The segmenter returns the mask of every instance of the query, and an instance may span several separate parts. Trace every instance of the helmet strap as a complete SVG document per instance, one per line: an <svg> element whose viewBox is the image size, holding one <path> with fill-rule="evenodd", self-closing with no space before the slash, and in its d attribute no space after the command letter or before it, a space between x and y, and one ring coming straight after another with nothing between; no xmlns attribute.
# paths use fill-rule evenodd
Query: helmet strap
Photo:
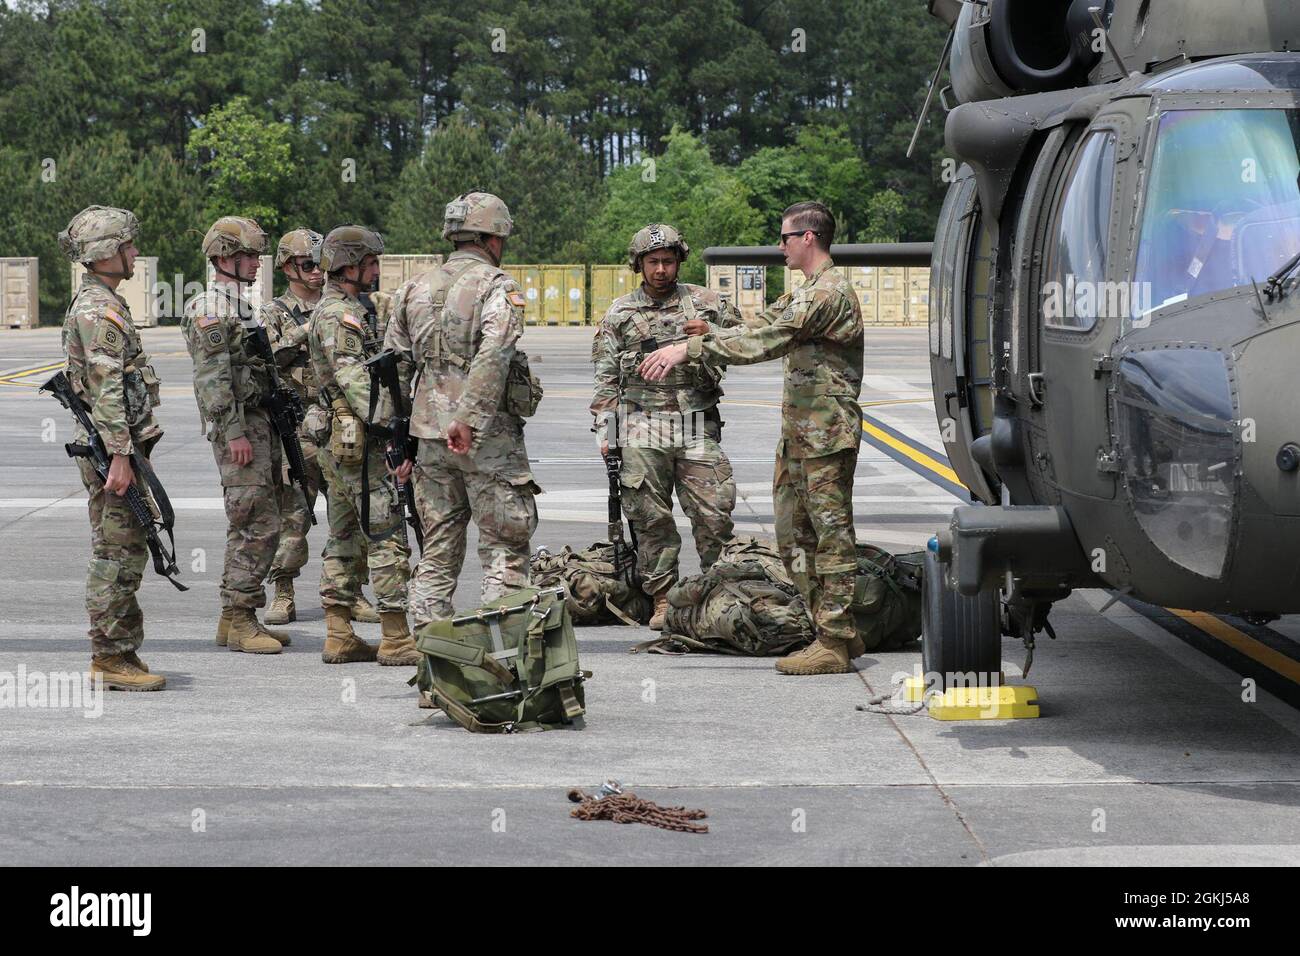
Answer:
<svg viewBox="0 0 1300 956"><path fill-rule="evenodd" d="M97 276L110 278L123 279L130 278L131 273L128 271L124 253L120 246L117 254L113 257L119 261L121 266L121 271L112 271L96 269L87 264L88 270Z"/></svg>

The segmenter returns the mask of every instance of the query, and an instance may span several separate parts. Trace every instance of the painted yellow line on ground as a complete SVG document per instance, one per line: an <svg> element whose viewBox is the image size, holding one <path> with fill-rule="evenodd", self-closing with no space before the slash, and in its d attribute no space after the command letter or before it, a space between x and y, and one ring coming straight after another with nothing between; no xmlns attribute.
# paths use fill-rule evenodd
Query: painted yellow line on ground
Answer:
<svg viewBox="0 0 1300 956"><path fill-rule="evenodd" d="M922 398L906 398L883 400L879 400L859 403L860 407L866 408L886 405L930 402L934 401L932 397L927 396Z"/></svg>
<svg viewBox="0 0 1300 956"><path fill-rule="evenodd" d="M965 487L955 472L950 468L909 444L899 440L873 425L864 421L862 427L866 433L904 455L917 464L946 479L961 487Z"/></svg>
<svg viewBox="0 0 1300 956"><path fill-rule="evenodd" d="M26 387L39 387L34 383L24 383L16 380L43 373L57 370L64 367L64 362L60 362L14 371L0 375L0 385L14 385Z"/></svg>
<svg viewBox="0 0 1300 956"><path fill-rule="evenodd" d="M1168 610L1210 636L1295 683L1300 684L1300 663L1258 641L1212 614L1169 608Z"/></svg>

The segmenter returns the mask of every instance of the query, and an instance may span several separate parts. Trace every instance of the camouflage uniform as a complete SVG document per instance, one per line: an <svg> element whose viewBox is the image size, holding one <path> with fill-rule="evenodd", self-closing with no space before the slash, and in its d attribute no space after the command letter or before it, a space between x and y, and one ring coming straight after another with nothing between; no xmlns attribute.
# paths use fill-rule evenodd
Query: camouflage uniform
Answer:
<svg viewBox="0 0 1300 956"><path fill-rule="evenodd" d="M404 391L409 394L413 375L419 376L411 412L411 433L419 442L413 478L426 543L411 586L412 614L417 625L452 617L453 597L465 556L467 524L472 515L479 530L478 550L484 573L480 600L487 602L528 583L529 544L538 521L534 496L540 492L529 467L521 417L506 408L512 364L524 359L515 346L523 331L524 297L517 283L478 248L464 247L451 254L444 264L403 284L394 299L384 347L397 352ZM504 203L488 194L472 193L449 204L444 238L469 239L468 228L491 210L497 218L483 223L482 231L508 236L511 225ZM446 431L454 420L474 429L473 445L467 454L454 454L446 445Z"/></svg>
<svg viewBox="0 0 1300 956"><path fill-rule="evenodd" d="M674 369L663 382L646 382L637 371L645 353L684 337L684 323L698 317L718 330L743 324L737 310L713 291L681 282L667 300L657 301L641 288L612 302L593 341L592 360L595 367L594 397L590 407L601 439L623 445L623 504L636 535L643 589L650 595L664 594L677 579L681 540L673 517L672 490L690 521L702 571L707 571L732 535L736 489L729 460L720 447L721 421L717 407L722 394L720 362L695 362ZM619 417L618 428L610 430L614 413Z"/></svg>
<svg viewBox="0 0 1300 956"><path fill-rule="evenodd" d="M860 307L851 287L829 260L800 288L781 297L746 328L689 338L687 358L709 357L730 364L751 364L785 356L782 435L777 447L773 489L776 533L783 560L807 600L820 642L849 644L856 636L851 612L856 558L852 503L853 480L861 434L861 411L857 401L861 389L864 339Z"/></svg>
<svg viewBox="0 0 1300 956"><path fill-rule="evenodd" d="M369 542L362 530L359 505L363 492L360 463L341 463L324 444L317 453L327 490L329 536L324 550L320 589L322 605L352 607L360 596L368 562L380 612L406 612L410 551L406 538L401 505L392 482L388 480L382 446L369 441L365 450L370 488L369 508L372 533L397 525L395 534L378 542ZM312 365L320 386L321 406L327 409L342 401L344 411L364 422L369 414L371 377L363 362L377 351L377 330L370 327L366 310L360 301L330 281L313 315L308 334ZM376 420L381 417L386 404L377 407Z"/></svg>
<svg viewBox="0 0 1300 956"><path fill-rule="evenodd" d="M270 387L271 371L252 341L261 320L234 285L222 284L211 287L187 303L182 326L194 367L194 392L221 478L228 526L221 592L223 608L257 609L266 604L263 584L277 549L280 531L281 447L268 416L259 403ZM232 460L228 443L243 436L252 445L253 459L242 467Z"/></svg>
<svg viewBox="0 0 1300 956"><path fill-rule="evenodd" d="M159 383L124 300L92 273L86 272L66 315L62 333L67 376L74 390L86 402L109 455L130 455L134 450L147 457L163 433L151 410L159 404ZM143 617L136 595L148 557L145 535L128 508L124 497L108 493L86 458L76 459L88 496L93 549L85 589L93 655L101 657L135 653L143 641ZM84 442L87 434L78 426L73 441ZM148 492L139 473L135 483L147 498Z"/></svg>
<svg viewBox="0 0 1300 956"><path fill-rule="evenodd" d="M296 391L306 410L316 403L319 391L307 344L308 325L313 306L304 302L289 290L262 308L261 314L276 361L281 381ZM306 499L301 487L289 481L287 460L282 467L279 500L281 520L280 541L269 572L271 582L283 578L296 578L309 558L307 535L310 525ZM314 499L323 484L317 457L318 450L305 423L298 431L305 462L305 478Z"/></svg>

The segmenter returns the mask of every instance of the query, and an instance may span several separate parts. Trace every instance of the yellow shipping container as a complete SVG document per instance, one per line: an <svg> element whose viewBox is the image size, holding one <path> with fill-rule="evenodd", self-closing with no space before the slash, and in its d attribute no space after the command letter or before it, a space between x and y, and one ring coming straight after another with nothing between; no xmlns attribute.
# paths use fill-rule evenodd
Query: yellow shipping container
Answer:
<svg viewBox="0 0 1300 956"><path fill-rule="evenodd" d="M515 278L522 288L525 298L525 322L531 325L582 325L586 323L586 268L581 265L555 265L507 264L502 267Z"/></svg>
<svg viewBox="0 0 1300 956"><path fill-rule="evenodd" d="M902 291L906 286L906 267L882 267L878 270L877 287L881 292L894 291Z"/></svg>
<svg viewBox="0 0 1300 956"><path fill-rule="evenodd" d="M600 322L614 300L630 293L637 289L640 283L640 277L624 265L595 264L590 267L590 309L589 322L594 325Z"/></svg>
<svg viewBox="0 0 1300 956"><path fill-rule="evenodd" d="M900 301L896 303L889 303L881 302L878 311L876 324L881 325L901 326L907 324L906 301Z"/></svg>
<svg viewBox="0 0 1300 956"><path fill-rule="evenodd" d="M380 270L379 291L393 293L403 284L427 270L441 265L445 257L440 254L399 254L379 256Z"/></svg>
<svg viewBox="0 0 1300 956"><path fill-rule="evenodd" d="M121 282L116 291L126 301L134 325L138 328L155 327L158 323L158 303L154 294L154 288L157 281L158 257L138 256L134 263L132 277ZM71 288L74 295L86 270L82 263L71 263ZM170 306L171 302L163 302L164 307Z"/></svg>
<svg viewBox="0 0 1300 956"><path fill-rule="evenodd" d="M752 319L766 309L766 269L761 266L716 265L708 267L707 287L734 304L745 319Z"/></svg>
<svg viewBox="0 0 1300 956"><path fill-rule="evenodd" d="M916 290L928 290L930 279L930 271L929 267L907 267L907 285L909 289Z"/></svg>
<svg viewBox="0 0 1300 956"><path fill-rule="evenodd" d="M39 260L35 257L9 257L0 259L0 327L24 329L36 328L39 321Z"/></svg>

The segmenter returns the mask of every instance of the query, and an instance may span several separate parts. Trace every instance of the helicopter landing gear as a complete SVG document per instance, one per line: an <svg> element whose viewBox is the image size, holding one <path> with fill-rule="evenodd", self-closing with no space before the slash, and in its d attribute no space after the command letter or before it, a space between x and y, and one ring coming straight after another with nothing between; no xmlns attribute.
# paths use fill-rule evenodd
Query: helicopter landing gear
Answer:
<svg viewBox="0 0 1300 956"><path fill-rule="evenodd" d="M925 555L922 609L922 656L927 685L939 690L958 684L991 686L1000 683L1001 662L1002 614L999 588L986 588L974 596L967 596L955 590L947 580L947 568L934 552L927 550Z"/></svg>

